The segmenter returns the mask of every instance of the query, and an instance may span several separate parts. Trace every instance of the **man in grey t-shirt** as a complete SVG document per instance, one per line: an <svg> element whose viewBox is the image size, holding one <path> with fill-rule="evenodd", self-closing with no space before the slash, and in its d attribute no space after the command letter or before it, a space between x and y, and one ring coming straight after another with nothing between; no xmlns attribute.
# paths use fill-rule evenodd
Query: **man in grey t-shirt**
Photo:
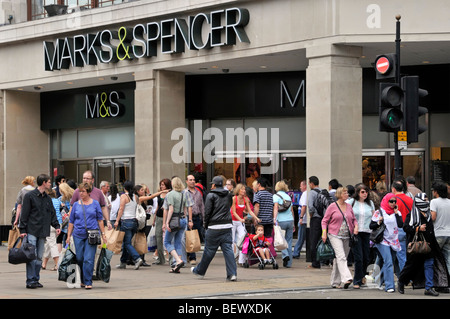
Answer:
<svg viewBox="0 0 450 319"><path fill-rule="evenodd" d="M430 204L430 208L433 222L434 222L434 228L436 239L440 247L446 261L447 267L450 270L450 199L447 198L447 185L441 182L435 182L432 186L432 191L435 198L431 200Z"/></svg>

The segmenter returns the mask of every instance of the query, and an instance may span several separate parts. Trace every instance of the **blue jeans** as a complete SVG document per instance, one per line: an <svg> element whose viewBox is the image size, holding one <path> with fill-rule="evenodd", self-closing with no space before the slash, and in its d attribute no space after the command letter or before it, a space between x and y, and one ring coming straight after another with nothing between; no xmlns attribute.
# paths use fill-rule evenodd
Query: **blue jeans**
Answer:
<svg viewBox="0 0 450 319"><path fill-rule="evenodd" d="M187 222L186 218L180 218L180 228L178 231L172 232L166 230L164 240L164 245L166 249L169 253L174 250L176 251L178 255L179 255L181 259L184 254L183 255L182 247L183 243L182 242L186 228L186 222Z"/></svg>
<svg viewBox="0 0 450 319"><path fill-rule="evenodd" d="M92 279L94 268L96 249L97 251L97 245L90 245L87 238L84 239L79 237L73 236L74 244L75 242L77 264L80 268L81 272L80 275L82 283L86 285L92 285Z"/></svg>
<svg viewBox="0 0 450 319"><path fill-rule="evenodd" d="M427 258L429 259L425 259L424 264L425 284L425 289L427 289L427 290L433 287L434 286L433 282L434 272L434 258Z"/></svg>
<svg viewBox="0 0 450 319"><path fill-rule="evenodd" d="M46 237L40 238L36 237L30 234L27 234L24 239L23 242L27 241L28 243L33 244L36 248L36 259L30 262L26 263L26 284L28 285L39 282L40 277L40 272L42 263L42 259L44 251Z"/></svg>
<svg viewBox="0 0 450 319"><path fill-rule="evenodd" d="M299 257L306 237L306 228L307 224L299 224L298 229L298 238L296 244L294 248L293 257Z"/></svg>
<svg viewBox="0 0 450 319"><path fill-rule="evenodd" d="M225 260L226 266L227 279L234 275L237 275L237 268L234 256L232 244L232 232L231 228L229 229L207 229L205 236L205 246L203 255L201 260L199 264L194 268L193 272L200 275L204 276L210 264L216 253L219 246L221 247Z"/></svg>
<svg viewBox="0 0 450 319"><path fill-rule="evenodd" d="M128 219L120 221L120 230L125 232L125 237L124 235L122 250L122 254L120 259L121 263L126 263L129 259L129 255L135 263L140 257L140 256L132 245L132 238L137 233L138 223L136 219Z"/></svg>
<svg viewBox="0 0 450 319"><path fill-rule="evenodd" d="M440 237L436 237L436 239L443 255L447 266L447 268L450 272L450 237L442 236L438 236Z"/></svg>
<svg viewBox="0 0 450 319"><path fill-rule="evenodd" d="M285 230L285 238L288 244L288 246L286 249L282 250L282 258L290 257L286 267L289 268L292 266L293 259L292 244L293 237L294 221L280 221L282 222L278 222L278 224L282 230Z"/></svg>
<svg viewBox="0 0 450 319"><path fill-rule="evenodd" d="M406 243L406 234L403 229L404 228L398 228L398 238L400 243L401 249L402 250L398 251L396 255L397 257L399 269L399 272L401 272L406 262L406 250L407 252Z"/></svg>
<svg viewBox="0 0 450 319"><path fill-rule="evenodd" d="M391 289L395 289L394 276L394 271L393 260L390 246L388 246L381 244L376 244L376 246L382 257L383 261L383 265L381 271L383 275L385 286L385 290Z"/></svg>

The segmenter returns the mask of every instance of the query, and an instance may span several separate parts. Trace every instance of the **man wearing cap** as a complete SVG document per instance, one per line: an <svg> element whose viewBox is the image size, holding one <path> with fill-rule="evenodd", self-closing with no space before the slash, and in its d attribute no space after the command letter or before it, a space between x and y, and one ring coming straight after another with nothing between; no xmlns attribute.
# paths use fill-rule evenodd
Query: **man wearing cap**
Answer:
<svg viewBox="0 0 450 319"><path fill-rule="evenodd" d="M211 190L208 194L205 201L204 226L206 230L205 239L205 246L203 255L201 261L196 267L192 267L191 271L196 275L203 278L210 264L216 253L219 246L220 246L225 259L227 276L227 280L232 281L237 281L237 269L232 246L232 220L230 211L232 203L232 197L228 190L223 188L223 179L219 176L215 176L211 183Z"/></svg>

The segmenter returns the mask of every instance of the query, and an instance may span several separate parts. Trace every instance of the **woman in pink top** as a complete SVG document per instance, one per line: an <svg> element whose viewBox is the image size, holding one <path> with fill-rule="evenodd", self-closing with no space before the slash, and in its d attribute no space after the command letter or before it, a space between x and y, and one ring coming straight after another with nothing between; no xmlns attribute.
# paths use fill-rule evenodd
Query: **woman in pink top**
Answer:
<svg viewBox="0 0 450 319"><path fill-rule="evenodd" d="M333 269L331 275L331 284L333 288L341 288L341 283L344 283L344 289L347 289L352 282L352 275L347 265L347 257L350 250L350 235L358 233L358 225L352 209L351 205L345 202L349 196L346 187L337 188L336 195L337 201L329 205L322 220L322 240L325 242L328 238L335 252L335 258L333 264Z"/></svg>

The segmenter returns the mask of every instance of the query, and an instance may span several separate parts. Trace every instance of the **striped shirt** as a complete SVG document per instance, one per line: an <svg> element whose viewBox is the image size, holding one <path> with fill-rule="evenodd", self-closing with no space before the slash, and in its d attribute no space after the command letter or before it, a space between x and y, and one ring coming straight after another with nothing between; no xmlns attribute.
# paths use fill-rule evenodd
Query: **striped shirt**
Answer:
<svg viewBox="0 0 450 319"><path fill-rule="evenodd" d="M253 200L254 204L258 203L259 205L259 209L258 218L261 219L261 224L273 224L273 205L274 207L273 199L273 195L269 192L265 190L261 190L256 193Z"/></svg>

